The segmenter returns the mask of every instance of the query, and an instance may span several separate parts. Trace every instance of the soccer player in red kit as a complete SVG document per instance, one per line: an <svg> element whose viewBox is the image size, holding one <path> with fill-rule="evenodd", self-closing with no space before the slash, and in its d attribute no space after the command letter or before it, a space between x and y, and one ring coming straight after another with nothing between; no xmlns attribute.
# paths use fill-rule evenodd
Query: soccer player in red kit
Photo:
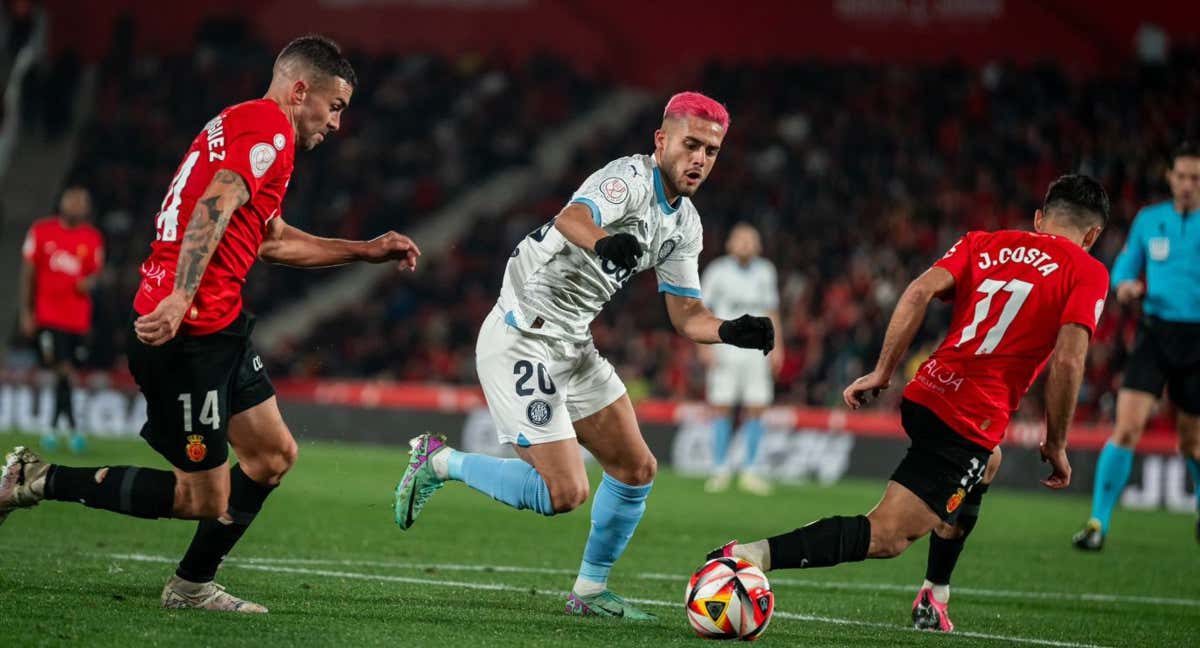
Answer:
<svg viewBox="0 0 1200 648"><path fill-rule="evenodd" d="M79 432L72 405L73 368L84 360L86 338L91 329L92 309L91 292L103 263L103 241L100 232L86 221L92 209L89 191L81 186L70 186L62 192L57 215L35 221L28 232L24 243L19 295L20 324L22 334L33 339L41 365L55 373L54 411L42 436L42 446L48 450L56 450L58 442L54 431L62 418L66 419L70 449L78 453L84 450L84 440Z"/></svg>
<svg viewBox="0 0 1200 648"><path fill-rule="evenodd" d="M9 454L0 481L0 520L17 507L31 506L43 499L68 501L144 518L174 517L201 520L193 541L162 593L162 606L266 613L266 607L234 597L212 582L220 562L246 530L268 496L297 459L297 445L280 415L272 386L250 341L253 320L242 308L241 287L254 259L300 267L323 267L355 261L398 261L400 269L415 269L419 249L407 237L391 232L367 242L317 238L284 223L279 210L291 176L295 148L311 149L339 128L341 115L349 103L357 79L336 43L319 36L304 36L289 43L275 60L271 84L264 98L230 106L209 122L193 141L171 181L156 218L157 238L141 270L142 282L136 294L128 348L130 370L146 398L148 420L140 434L173 465L174 471L128 466L78 468L48 464L21 447ZM232 445L240 463L227 467L228 443Z"/></svg>
<svg viewBox="0 0 1200 648"><path fill-rule="evenodd" d="M1108 216L1109 200L1099 183L1083 175L1066 175L1052 183L1034 220L1035 231L969 232L936 263L908 286L892 315L875 370L853 382L844 392L845 403L854 410L887 387L922 323L929 303L936 297L954 301L951 328L944 342L921 366L904 391L900 409L903 428L913 442L888 483L880 503L867 515L827 517L790 532L752 543L729 542L708 556L744 558L766 570L824 567L871 558L892 558L929 532L934 532L930 569L944 573L943 586L977 517L983 488L999 467L998 447L1013 411L1046 364L1046 438L1039 451L1053 473L1041 483L1054 490L1067 487L1071 472L1066 453L1067 435L1083 374L1086 351L1107 295L1107 268L1086 252L1099 237ZM922 588L913 607L914 624L920 628L951 630L944 601L937 601L930 588Z"/></svg>

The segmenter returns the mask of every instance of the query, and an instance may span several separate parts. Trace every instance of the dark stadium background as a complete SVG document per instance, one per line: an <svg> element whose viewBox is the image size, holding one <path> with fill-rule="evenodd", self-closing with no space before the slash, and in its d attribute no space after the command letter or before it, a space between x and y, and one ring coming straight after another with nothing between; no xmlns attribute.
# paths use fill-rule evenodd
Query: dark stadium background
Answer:
<svg viewBox="0 0 1200 648"><path fill-rule="evenodd" d="M121 333L164 190L189 140L221 106L262 95L274 52L293 35L320 30L351 51L361 82L338 136L299 160L284 212L290 222L321 234L364 238L392 228L414 236L426 252L416 275L346 269L305 272L259 267L247 282L247 305L261 317L257 338L298 437L401 442L416 425L491 448L473 369L474 333L496 297L505 259L518 239L554 215L580 180L611 157L647 150L664 99L676 90L701 89L728 104L734 124L714 174L695 201L705 220L705 262L720 254L729 226L743 219L759 225L780 274L787 356L766 461L779 477L835 480L843 474L883 475L902 441L893 413L898 389L860 416L837 409L841 387L872 363L889 313L902 287L968 229L1028 226L1047 183L1062 172L1082 171L1101 179L1113 199L1113 220L1093 254L1110 265L1139 206L1165 197L1165 154L1177 141L1198 136L1197 5L1165 2L1097 4L1078 0L835 0L695 6L615 0L251 0L192 3L5 0L0 75L5 88L0 133L0 321L9 344L0 367L0 429L36 428L38 385L28 344L16 336L15 297L20 241L30 222L49 213L64 182L82 182L94 192L96 224L106 236L108 260L96 293L96 318L81 409L85 428L99 436L133 436L142 416L127 374ZM692 346L671 331L650 279L633 281L593 327L598 346L617 366L637 402L647 436L660 458L684 470L703 468L702 372ZM1077 490L1090 488L1093 455L1106 438L1125 355L1138 315L1110 303L1093 342L1073 440ZM1188 504L1166 413L1143 442L1135 480L1159 485L1131 491L1146 506ZM1037 444L1039 408L1035 387L1008 442ZM1034 453L1009 453L1002 481L1034 485ZM934 312L906 364L909 372L940 337L947 313Z"/></svg>

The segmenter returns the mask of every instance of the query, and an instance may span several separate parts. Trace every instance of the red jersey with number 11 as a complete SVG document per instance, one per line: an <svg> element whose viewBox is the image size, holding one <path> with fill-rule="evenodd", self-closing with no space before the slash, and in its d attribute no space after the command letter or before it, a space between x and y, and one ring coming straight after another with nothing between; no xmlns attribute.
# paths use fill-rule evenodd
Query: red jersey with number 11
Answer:
<svg viewBox="0 0 1200 648"><path fill-rule="evenodd" d="M953 312L949 333L939 348L921 366L904 391L904 397L926 407L962 436L991 450L1002 440L1011 415L1050 357L1062 325L1075 323L1093 333L1103 308L1108 288L1108 273L1105 266L1072 241L1054 235L1009 230L996 232L968 232L934 266L947 270L954 276Z"/></svg>
<svg viewBox="0 0 1200 648"><path fill-rule="evenodd" d="M193 141L176 172L156 218L157 233L150 256L141 267L142 282L135 296L134 309L140 314L148 314L173 290L179 252L191 214L218 170L227 169L236 173L245 181L250 199L234 213L206 269L192 303L180 327L181 334L202 335L219 331L233 321L242 310L241 288L263 241L268 221L279 214L293 168L294 154L294 131L288 118L273 100L259 99L228 107L209 122Z"/></svg>

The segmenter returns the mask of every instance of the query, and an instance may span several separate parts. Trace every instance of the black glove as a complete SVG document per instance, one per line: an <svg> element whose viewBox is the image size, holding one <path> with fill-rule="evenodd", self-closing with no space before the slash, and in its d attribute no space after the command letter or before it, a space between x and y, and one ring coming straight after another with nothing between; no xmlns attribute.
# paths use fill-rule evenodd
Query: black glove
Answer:
<svg viewBox="0 0 1200 648"><path fill-rule="evenodd" d="M632 234L624 233L618 233L598 240L594 245L594 250L598 256L611 262L623 269L632 270L636 268L638 260L642 253L641 247L637 240Z"/></svg>
<svg viewBox="0 0 1200 648"><path fill-rule="evenodd" d="M774 328L771 319L767 317L759 317L744 315L736 319L723 322L718 329L720 340L724 343L743 348L761 349L766 356L775 346Z"/></svg>

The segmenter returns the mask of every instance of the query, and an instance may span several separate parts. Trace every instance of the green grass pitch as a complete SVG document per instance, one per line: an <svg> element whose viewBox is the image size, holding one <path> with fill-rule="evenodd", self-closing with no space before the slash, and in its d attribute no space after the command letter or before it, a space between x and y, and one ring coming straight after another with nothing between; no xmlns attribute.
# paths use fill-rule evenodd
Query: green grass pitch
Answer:
<svg viewBox="0 0 1200 648"><path fill-rule="evenodd" d="M610 581L616 592L647 602L661 618L647 625L563 616L564 592L571 586L589 523L587 508L554 519L514 511L456 483L437 493L412 531L400 532L391 521L391 493L406 458L403 448L303 443L299 462L217 576L232 592L267 605L271 614L257 616L158 609L160 589L193 533L194 522L139 520L56 502L14 513L0 529L0 615L5 645L255 645L540 646L593 645L666 647L707 645L690 631L681 605L686 578L708 550L732 537L749 540L784 531L825 515L866 511L875 503L883 483L848 482L831 487L791 486L766 499L740 494L704 495L699 481L661 473L649 501L647 515ZM1118 511L1108 548L1098 556L1076 553L1068 538L1088 513L1083 498L998 490L988 494L981 519L956 572L950 612L960 632L945 637L908 629L910 602L923 575L927 542L921 541L902 557L828 569L769 573L777 596L776 614L760 646L868 645L917 646L1014 645L1195 646L1200 632L1200 556L1190 516ZM132 441L96 441L89 457L51 456L75 465L136 464L166 466L145 444ZM0 434L0 443L7 445L30 438Z"/></svg>

